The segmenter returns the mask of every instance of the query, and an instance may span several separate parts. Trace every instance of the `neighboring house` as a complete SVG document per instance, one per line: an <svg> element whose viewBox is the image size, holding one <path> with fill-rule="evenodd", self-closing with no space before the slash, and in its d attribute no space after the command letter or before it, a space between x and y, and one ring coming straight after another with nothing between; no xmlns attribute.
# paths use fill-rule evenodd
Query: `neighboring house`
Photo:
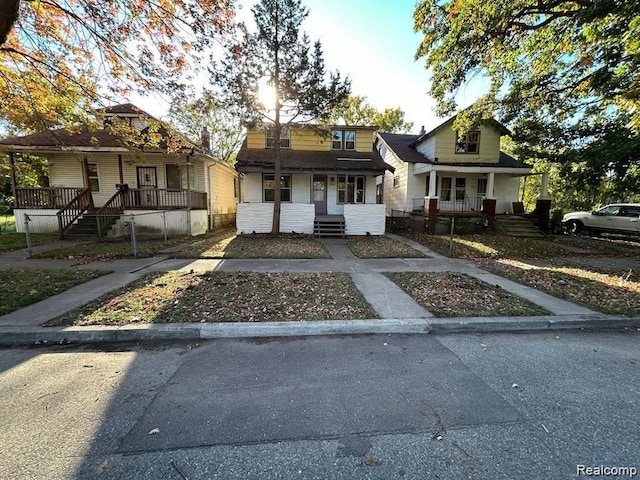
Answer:
<svg viewBox="0 0 640 480"><path fill-rule="evenodd" d="M109 215L108 225L96 226L98 236L110 236L125 232L124 222L127 215L136 214L136 224L144 227L146 231L161 231L166 228L169 232L194 235L204 233L211 227L223 224L233 224L237 199L237 174L234 168L208 155L208 132L203 129L202 145L195 144L181 135L170 131L148 114L131 104L123 104L104 109L101 113L102 128L91 130L84 127L57 130L0 140L0 151L8 153L13 166L16 154L28 154L47 158L49 166L49 188L16 188L14 183L16 224L18 231L24 231L24 215L57 215L58 222L40 222L34 226L37 232L58 231L62 237L86 217ZM162 215L151 215L155 212L166 212ZM129 126L123 130L115 126ZM153 138L155 143L144 143Z"/></svg>
<svg viewBox="0 0 640 480"><path fill-rule="evenodd" d="M377 189L376 178L393 168L385 163L372 145L376 127L362 126L345 126L323 127L307 125L294 125L282 130L280 142L281 148L281 214L280 231L322 235L382 235L385 231L385 206L377 201ZM249 131L237 157L236 167L241 177L241 201L237 209L237 233L264 233L272 231L274 179L274 141L273 128L268 127Z"/></svg>
<svg viewBox="0 0 640 480"><path fill-rule="evenodd" d="M455 116L432 130L418 135L406 135L383 133L377 135L376 146L385 162L395 167L395 174L384 176L384 199L387 209L387 214L391 216L392 210L411 211L423 211L428 215L454 212L460 214L479 212L489 203L494 213L513 213L513 204L518 201L520 180L524 176L531 174L531 168L520 164L513 158L500 150L501 136L510 134L509 130L495 120L488 121L473 131L459 135L452 128Z"/></svg>

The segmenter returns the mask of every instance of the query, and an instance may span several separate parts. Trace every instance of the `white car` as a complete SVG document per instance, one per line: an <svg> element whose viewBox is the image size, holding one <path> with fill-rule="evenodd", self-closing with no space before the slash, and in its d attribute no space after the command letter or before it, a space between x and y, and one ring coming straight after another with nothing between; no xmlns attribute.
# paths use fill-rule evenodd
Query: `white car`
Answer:
<svg viewBox="0 0 640 480"><path fill-rule="evenodd" d="M640 204L634 203L618 203L605 206L596 211L588 212L574 212L563 215L562 225L568 233L576 234L582 231L589 233L597 233L601 232L612 233L640 234Z"/></svg>

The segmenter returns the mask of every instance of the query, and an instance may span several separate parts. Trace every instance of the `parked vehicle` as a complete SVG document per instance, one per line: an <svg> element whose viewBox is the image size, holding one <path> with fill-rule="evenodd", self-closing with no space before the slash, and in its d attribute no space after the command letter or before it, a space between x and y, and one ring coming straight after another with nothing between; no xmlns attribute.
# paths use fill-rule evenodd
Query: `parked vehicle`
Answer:
<svg viewBox="0 0 640 480"><path fill-rule="evenodd" d="M572 234L577 234L583 231L587 233L601 233L599 232L611 233L640 234L640 204L632 203L618 203L605 206L596 211L588 212L574 212L563 215L562 224L564 230Z"/></svg>

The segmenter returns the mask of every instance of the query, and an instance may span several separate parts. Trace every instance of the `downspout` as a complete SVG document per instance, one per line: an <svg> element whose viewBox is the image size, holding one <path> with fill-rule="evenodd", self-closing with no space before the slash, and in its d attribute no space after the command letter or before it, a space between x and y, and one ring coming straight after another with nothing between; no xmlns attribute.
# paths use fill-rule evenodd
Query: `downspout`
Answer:
<svg viewBox="0 0 640 480"><path fill-rule="evenodd" d="M190 176L190 169L189 171L190 163L190 155L187 155L186 158L187 176L186 174L187 180L187 206L188 210L187 211L188 231L190 236L192 235L191 214L191 208L192 204L191 199Z"/></svg>
<svg viewBox="0 0 640 480"><path fill-rule="evenodd" d="M123 169L122 155L120 154L118 154L118 161L119 177L119 181L120 185L124 184Z"/></svg>

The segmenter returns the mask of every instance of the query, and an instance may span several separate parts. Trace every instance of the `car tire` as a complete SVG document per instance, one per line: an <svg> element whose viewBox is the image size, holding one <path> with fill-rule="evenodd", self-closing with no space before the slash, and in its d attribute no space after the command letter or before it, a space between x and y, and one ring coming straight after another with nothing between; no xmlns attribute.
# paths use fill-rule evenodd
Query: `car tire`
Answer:
<svg viewBox="0 0 640 480"><path fill-rule="evenodd" d="M584 226L580 221L575 220L571 220L567 222L566 227L568 233L575 235L579 234L582 230L583 230Z"/></svg>

